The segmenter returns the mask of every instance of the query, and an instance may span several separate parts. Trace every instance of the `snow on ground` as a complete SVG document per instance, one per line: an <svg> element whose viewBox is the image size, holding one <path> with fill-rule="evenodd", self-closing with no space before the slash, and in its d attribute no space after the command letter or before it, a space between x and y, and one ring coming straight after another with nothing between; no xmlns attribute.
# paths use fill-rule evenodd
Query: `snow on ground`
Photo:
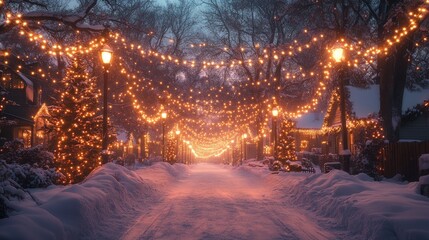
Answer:
<svg viewBox="0 0 429 240"><path fill-rule="evenodd" d="M115 164L107 164L95 171L82 183L63 187L59 186L49 188L45 190L34 190L33 194L42 204L37 206L31 202L17 202L15 207L17 210L11 217L0 220L0 239L39 239L43 240L54 239L118 239L117 235L127 227L123 225L124 220L132 220L139 205L154 201L159 195L152 182L144 180L142 175ZM151 173L159 172L162 179L168 180L170 175L179 169L168 168L168 164L153 166ZM98 229L97 236L94 236L94 229ZM157 169L163 167L163 170Z"/></svg>
<svg viewBox="0 0 429 240"><path fill-rule="evenodd" d="M83 183L69 186L33 190L33 194L42 203L39 207L29 201L16 202L16 210L11 217L0 220L0 239L204 239L429 239L429 198L419 195L416 190L419 183L403 183L392 181L375 182L365 175L351 176L341 171L334 170L327 174L289 173L282 172L273 174L256 162L248 162L241 167L207 164L188 166L177 164L156 163L149 167L141 167L131 170L118 165L108 164L96 170Z"/></svg>

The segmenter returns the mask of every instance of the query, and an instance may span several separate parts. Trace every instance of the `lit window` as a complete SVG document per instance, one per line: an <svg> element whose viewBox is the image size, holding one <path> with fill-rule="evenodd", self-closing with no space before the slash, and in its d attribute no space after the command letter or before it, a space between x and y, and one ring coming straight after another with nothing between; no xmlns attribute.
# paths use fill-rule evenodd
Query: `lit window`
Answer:
<svg viewBox="0 0 429 240"><path fill-rule="evenodd" d="M306 140L302 140L301 143L300 148L304 149L308 147L308 141Z"/></svg>
<svg viewBox="0 0 429 240"><path fill-rule="evenodd" d="M31 130L28 128L19 128L18 130L18 134L17 138L22 140L25 148L30 147L31 147L31 136L32 138Z"/></svg>
<svg viewBox="0 0 429 240"><path fill-rule="evenodd" d="M9 89L24 89L25 87L24 81L13 75L10 74L12 73L2 73L1 76L1 84L4 88Z"/></svg>

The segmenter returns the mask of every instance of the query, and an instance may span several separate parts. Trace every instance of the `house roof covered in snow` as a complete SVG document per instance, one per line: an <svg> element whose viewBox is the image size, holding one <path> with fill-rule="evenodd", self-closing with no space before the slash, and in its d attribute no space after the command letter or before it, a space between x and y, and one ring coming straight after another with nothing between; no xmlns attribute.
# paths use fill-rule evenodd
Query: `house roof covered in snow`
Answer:
<svg viewBox="0 0 429 240"><path fill-rule="evenodd" d="M304 114L299 118L296 119L296 128L303 129L321 129L323 124L324 117L324 113L322 112L310 112L305 114Z"/></svg>
<svg viewBox="0 0 429 240"><path fill-rule="evenodd" d="M371 85L367 88L362 88L346 86L350 93L350 100L352 104L352 110L355 114L357 118L362 118L366 117L370 114L374 113L378 113L380 108L380 102L379 85ZM424 89L420 89L415 91L411 91L407 89L405 89L403 97L403 103L402 112L404 113L406 110L424 102L424 100L429 100L429 88Z"/></svg>
<svg viewBox="0 0 429 240"><path fill-rule="evenodd" d="M361 88L350 86L346 86L350 93L350 100L352 104L352 110L357 118L364 118L373 113L378 113L380 108L379 91L379 85L372 85L367 88Z"/></svg>
<svg viewBox="0 0 429 240"><path fill-rule="evenodd" d="M403 99L402 113L405 113L407 109L415 107L418 104L422 104L425 100L429 100L429 88L425 88L427 89L420 89L415 91L411 91L407 89L405 89Z"/></svg>

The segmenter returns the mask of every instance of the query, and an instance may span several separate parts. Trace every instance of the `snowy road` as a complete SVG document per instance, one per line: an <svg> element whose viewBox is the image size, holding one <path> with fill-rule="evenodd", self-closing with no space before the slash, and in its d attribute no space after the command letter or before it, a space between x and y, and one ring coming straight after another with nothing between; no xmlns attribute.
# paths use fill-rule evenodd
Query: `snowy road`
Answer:
<svg viewBox="0 0 429 240"><path fill-rule="evenodd" d="M340 229L327 229L328 223L322 219L316 218L310 213L296 207L285 196L284 192L280 195L275 189L275 184L269 184L269 181L251 173L219 165L201 164L192 167L187 175L169 186L165 187L160 201L150 206L146 206L140 210L141 214L120 239L126 240L137 239L344 239L353 237Z"/></svg>
<svg viewBox="0 0 429 240"><path fill-rule="evenodd" d="M82 183L63 186L54 186L44 189L33 189L32 193L38 204L29 196L23 200L11 202L14 210L8 218L0 219L0 239L11 240L35 240L78 239L84 240L177 239L312 239L342 239L353 240L368 239L429 240L429 199L417 193L419 182L405 183L391 179L384 181L376 181L364 174L350 175L342 171L334 170L327 174L285 173L273 174L260 162L251 161L239 167L204 164L188 166L181 164L155 163L150 166L141 165L134 166L130 169L111 163L105 165L97 169Z"/></svg>

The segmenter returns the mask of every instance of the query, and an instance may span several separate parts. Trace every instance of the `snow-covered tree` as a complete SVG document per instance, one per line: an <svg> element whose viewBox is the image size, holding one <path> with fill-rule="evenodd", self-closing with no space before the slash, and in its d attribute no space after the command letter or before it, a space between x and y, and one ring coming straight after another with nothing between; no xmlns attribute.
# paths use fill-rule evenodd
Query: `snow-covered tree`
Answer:
<svg viewBox="0 0 429 240"><path fill-rule="evenodd" d="M280 128L280 132L278 138L277 149L276 154L276 158L282 161L293 160L297 160L296 154L295 143L295 139L293 136L292 132L291 132L294 126L293 122L289 120L284 120L281 124Z"/></svg>
<svg viewBox="0 0 429 240"><path fill-rule="evenodd" d="M102 119L99 115L98 110L99 99L101 95L95 85L95 79L89 76L89 74L86 70L86 65L82 58L77 57L70 66L65 77L59 84L59 99L56 100L56 105L51 108L52 116L51 121L54 123L57 142L54 153L55 159L59 166L58 170L64 174L67 178L67 183L73 183L82 181L93 169L101 164L101 140Z"/></svg>

